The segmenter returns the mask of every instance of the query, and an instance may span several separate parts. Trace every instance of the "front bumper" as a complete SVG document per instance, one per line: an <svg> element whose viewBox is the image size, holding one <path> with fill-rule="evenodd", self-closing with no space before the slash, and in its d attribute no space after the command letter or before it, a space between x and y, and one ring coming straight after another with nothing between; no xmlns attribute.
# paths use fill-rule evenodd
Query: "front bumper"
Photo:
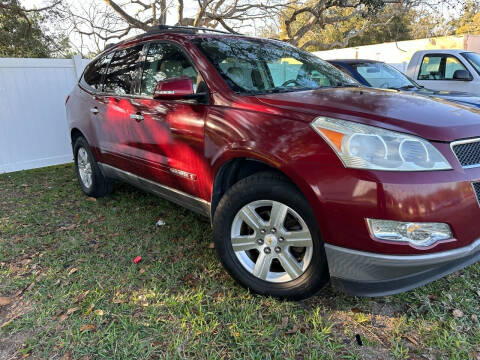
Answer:
<svg viewBox="0 0 480 360"><path fill-rule="evenodd" d="M468 246L441 252L418 255L389 255L366 252L325 244L325 248L332 284L336 287L350 294L360 296L384 296L410 290L440 278L476 262L480 260L480 238Z"/></svg>

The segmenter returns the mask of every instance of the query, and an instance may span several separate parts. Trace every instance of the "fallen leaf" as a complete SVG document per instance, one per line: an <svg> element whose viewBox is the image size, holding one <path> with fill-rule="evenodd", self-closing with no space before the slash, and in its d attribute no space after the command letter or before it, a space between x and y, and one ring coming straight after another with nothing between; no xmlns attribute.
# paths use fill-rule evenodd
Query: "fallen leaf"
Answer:
<svg viewBox="0 0 480 360"><path fill-rule="evenodd" d="M454 309L452 312L453 316L457 318L463 317L464 315L464 314L461 310L457 309Z"/></svg>
<svg viewBox="0 0 480 360"><path fill-rule="evenodd" d="M81 303L86 296L89 292L89 290L86 291L81 293L77 296L77 301L76 299L75 303Z"/></svg>
<svg viewBox="0 0 480 360"><path fill-rule="evenodd" d="M80 332L93 331L97 328L96 327L94 324L87 324L83 325L80 329Z"/></svg>
<svg viewBox="0 0 480 360"><path fill-rule="evenodd" d="M359 309L361 308L355 307L350 310L354 313L363 313L363 310Z"/></svg>
<svg viewBox="0 0 480 360"><path fill-rule="evenodd" d="M87 200L88 201L96 202L97 200L97 199L92 197L88 197Z"/></svg>
<svg viewBox="0 0 480 360"><path fill-rule="evenodd" d="M120 233L118 232L116 233L115 233L110 236L115 237L121 236L120 235Z"/></svg>
<svg viewBox="0 0 480 360"><path fill-rule="evenodd" d="M59 359L64 360L69 360L73 359L73 355L72 351L68 351Z"/></svg>
<svg viewBox="0 0 480 360"><path fill-rule="evenodd" d="M11 303L13 301L9 298L5 297L0 297L0 306L5 306Z"/></svg>
<svg viewBox="0 0 480 360"><path fill-rule="evenodd" d="M95 306L94 302L93 304L92 302L89 307L85 313L87 315L92 311Z"/></svg>
<svg viewBox="0 0 480 360"><path fill-rule="evenodd" d="M35 283L33 281L26 289L25 291L29 291L33 288Z"/></svg>
<svg viewBox="0 0 480 360"><path fill-rule="evenodd" d="M73 313L74 312L78 311L80 309L77 307L73 307L75 308L71 308L67 310L66 314L67 316Z"/></svg>
<svg viewBox="0 0 480 360"><path fill-rule="evenodd" d="M210 244L209 242L208 248L210 249L214 249L214 247L215 247L213 242L211 242Z"/></svg>
<svg viewBox="0 0 480 360"><path fill-rule="evenodd" d="M476 314L472 314L471 317L472 321L477 322L478 322L478 316Z"/></svg>
<svg viewBox="0 0 480 360"><path fill-rule="evenodd" d="M404 335L404 337L412 343L416 345L418 345L418 342L413 338L408 335Z"/></svg>
<svg viewBox="0 0 480 360"><path fill-rule="evenodd" d="M144 267L143 269L142 267L139 271L139 274L143 274L145 271Z"/></svg>
<svg viewBox="0 0 480 360"><path fill-rule="evenodd" d="M61 226L61 227L56 230L58 231L67 231L72 230L78 226L75 224L70 224L72 225L65 226Z"/></svg>
<svg viewBox="0 0 480 360"><path fill-rule="evenodd" d="M286 328L288 325L288 317L283 317L281 323L281 329L286 329Z"/></svg>
<svg viewBox="0 0 480 360"><path fill-rule="evenodd" d="M63 314L59 317L59 321L60 323L65 321L68 317L68 316L67 314Z"/></svg>
<svg viewBox="0 0 480 360"><path fill-rule="evenodd" d="M68 273L69 276L73 274L78 271L78 269L74 267L74 268L71 269Z"/></svg>
<svg viewBox="0 0 480 360"><path fill-rule="evenodd" d="M98 309L94 311L94 314L98 316L103 316L104 314L103 310L99 309Z"/></svg>
<svg viewBox="0 0 480 360"><path fill-rule="evenodd" d="M2 328L10 324L13 320L14 319L11 319L7 321L0 326L0 328Z"/></svg>

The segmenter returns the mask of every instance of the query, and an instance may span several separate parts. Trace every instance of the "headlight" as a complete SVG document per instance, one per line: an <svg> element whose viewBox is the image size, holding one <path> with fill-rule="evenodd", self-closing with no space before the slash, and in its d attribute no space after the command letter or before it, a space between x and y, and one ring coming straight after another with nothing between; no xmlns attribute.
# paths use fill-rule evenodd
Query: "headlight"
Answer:
<svg viewBox="0 0 480 360"><path fill-rule="evenodd" d="M406 171L445 170L451 169L450 165L440 152L426 140L414 136L357 123L333 118L319 117L311 123L312 128L326 140L335 151L346 167L377 170Z"/></svg>
<svg viewBox="0 0 480 360"><path fill-rule="evenodd" d="M439 241L451 239L453 235L448 224L442 223L425 223L403 222L387 220L367 219L368 226L372 235L379 239L397 242L407 242L415 246L423 247L427 247Z"/></svg>

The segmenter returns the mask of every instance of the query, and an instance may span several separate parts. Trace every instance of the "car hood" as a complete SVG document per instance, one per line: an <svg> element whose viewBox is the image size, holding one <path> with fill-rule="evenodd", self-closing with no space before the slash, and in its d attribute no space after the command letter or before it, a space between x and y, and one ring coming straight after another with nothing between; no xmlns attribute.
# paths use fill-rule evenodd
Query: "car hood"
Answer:
<svg viewBox="0 0 480 360"><path fill-rule="evenodd" d="M282 93L263 95L258 95L257 99L264 104L287 110L318 116L334 117L412 134L431 140L448 142L460 139L480 136L480 110L437 98L427 97L413 93L400 93L394 90L382 90L363 87L349 87L345 88L326 88L317 90ZM310 121L314 118L307 116L301 116L300 118Z"/></svg>
<svg viewBox="0 0 480 360"><path fill-rule="evenodd" d="M411 91L417 94L427 96L436 97L452 101L471 106L480 108L480 97L466 92L444 91L440 91L422 88L418 89L415 89Z"/></svg>

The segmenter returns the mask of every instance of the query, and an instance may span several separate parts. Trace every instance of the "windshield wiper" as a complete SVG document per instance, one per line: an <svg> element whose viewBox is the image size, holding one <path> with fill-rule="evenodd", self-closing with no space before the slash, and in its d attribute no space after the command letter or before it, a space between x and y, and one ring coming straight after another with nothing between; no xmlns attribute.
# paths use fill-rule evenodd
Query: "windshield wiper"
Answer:
<svg viewBox="0 0 480 360"><path fill-rule="evenodd" d="M361 87L361 85L352 83L350 84L339 84L332 86L327 86L325 87L337 88L354 87Z"/></svg>
<svg viewBox="0 0 480 360"><path fill-rule="evenodd" d="M416 86L412 85L404 85L406 86L396 87L388 87L388 89L399 90L406 90L414 88L418 88Z"/></svg>

